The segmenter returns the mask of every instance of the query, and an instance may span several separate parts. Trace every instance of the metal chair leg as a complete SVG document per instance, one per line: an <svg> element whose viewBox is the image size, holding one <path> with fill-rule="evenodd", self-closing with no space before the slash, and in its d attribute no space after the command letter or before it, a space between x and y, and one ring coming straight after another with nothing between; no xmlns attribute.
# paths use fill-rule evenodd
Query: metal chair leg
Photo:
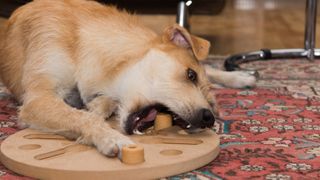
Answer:
<svg viewBox="0 0 320 180"><path fill-rule="evenodd" d="M317 7L317 0L307 0L306 8L306 12L305 35L305 48L308 52L307 57L309 60L314 60L314 55L315 41L316 25Z"/></svg>
<svg viewBox="0 0 320 180"><path fill-rule="evenodd" d="M240 68L240 64L245 63L262 60L266 61L274 59L293 58L307 58L311 60L315 58L320 58L320 49L315 49L315 40L316 26L317 4L317 0L307 0L306 7L306 11L305 34L305 49L262 49L259 51L244 53L233 55L227 58L224 63L224 66L227 71L244 70L246 69ZM253 70L247 70L252 74L257 74L257 72Z"/></svg>
<svg viewBox="0 0 320 180"><path fill-rule="evenodd" d="M187 6L185 1L183 0L181 0L178 4L178 10L177 14L176 21L179 25L187 29L189 29L189 15L188 6Z"/></svg>

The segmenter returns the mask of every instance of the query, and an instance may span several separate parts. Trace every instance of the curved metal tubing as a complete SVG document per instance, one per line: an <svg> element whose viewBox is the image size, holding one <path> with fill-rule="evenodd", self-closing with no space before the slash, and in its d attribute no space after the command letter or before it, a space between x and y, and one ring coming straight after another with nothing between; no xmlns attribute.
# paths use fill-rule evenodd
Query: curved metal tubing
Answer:
<svg viewBox="0 0 320 180"><path fill-rule="evenodd" d="M266 61L269 60L275 59L294 58L308 58L309 52L308 50L302 49L263 49L259 51L233 55L227 58L224 63L224 66L227 71L244 70L246 70L240 67L240 64L244 63L257 61L262 60ZM316 58L320 58L320 49L314 49L314 57Z"/></svg>
<svg viewBox="0 0 320 180"><path fill-rule="evenodd" d="M317 4L317 0L306 0L306 11L305 34L305 40L304 44L306 49L262 49L259 51L252 52L233 55L227 58L224 63L225 69L228 71L242 70L249 71L251 74L258 75L258 72L254 70L248 70L244 69L239 66L241 63L254 62L252 61L265 60L263 61L275 59L294 58L306 58L312 61L316 58L320 58L320 49L315 49L315 40L316 26Z"/></svg>

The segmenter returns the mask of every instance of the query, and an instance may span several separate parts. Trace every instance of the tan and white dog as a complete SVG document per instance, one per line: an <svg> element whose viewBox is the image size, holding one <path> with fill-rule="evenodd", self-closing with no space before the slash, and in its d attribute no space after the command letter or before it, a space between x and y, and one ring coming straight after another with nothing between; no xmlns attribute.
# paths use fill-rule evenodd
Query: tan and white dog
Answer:
<svg viewBox="0 0 320 180"><path fill-rule="evenodd" d="M209 92L211 84L208 80L203 67L200 62L207 57L210 45L208 41L189 34L184 28L174 25L164 30L163 34L158 35L140 23L136 16L120 11L113 7L104 6L94 1L78 0L36 0L15 11L7 23L0 51L0 66L2 80L22 105L19 112L19 119L32 127L52 132L63 134L69 137L78 138L79 142L94 145L102 153L108 156L115 156L123 145L132 144L131 140L120 132L111 128L106 120L114 115L119 122L123 132L129 134L140 133L151 126L158 112L168 112L174 117L174 123L191 132L196 132L202 128L213 127L214 119L210 102ZM218 83L233 87L254 86L255 78L245 73L239 72L224 72L207 68L212 79Z"/></svg>

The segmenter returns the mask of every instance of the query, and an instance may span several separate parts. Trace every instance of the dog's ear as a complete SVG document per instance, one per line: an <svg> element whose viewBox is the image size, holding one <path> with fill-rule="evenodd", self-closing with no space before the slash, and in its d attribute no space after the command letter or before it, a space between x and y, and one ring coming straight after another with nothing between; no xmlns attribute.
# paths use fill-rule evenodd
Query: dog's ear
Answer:
<svg viewBox="0 0 320 180"><path fill-rule="evenodd" d="M186 48L192 50L193 53L195 57L199 60L204 60L208 55L210 46L210 42L206 40L199 37L194 36L190 34L189 33L186 29L176 24L174 24L174 25L167 28L165 30L163 34L162 39L164 42L171 42L180 47Z"/></svg>

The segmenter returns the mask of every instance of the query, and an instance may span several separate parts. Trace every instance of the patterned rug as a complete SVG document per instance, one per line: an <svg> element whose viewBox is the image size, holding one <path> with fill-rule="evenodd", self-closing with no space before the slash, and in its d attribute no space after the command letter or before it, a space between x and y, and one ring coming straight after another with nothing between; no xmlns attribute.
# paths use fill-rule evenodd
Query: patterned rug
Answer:
<svg viewBox="0 0 320 180"><path fill-rule="evenodd" d="M279 60L266 62L257 62L245 65L244 67L258 69L261 77L256 89L218 89L214 90L219 107L221 117L217 121L214 129L221 137L221 151L218 157L211 163L199 169L179 175L166 178L174 180L183 179L200 180L211 179L265 179L269 180L306 179L320 179L320 60L312 63L305 60ZM0 136L1 140L18 131L16 124L16 114L17 106L3 86L0 90ZM18 175L0 165L0 179L12 180L29 179ZM212 57L209 62L215 67L220 68L223 61Z"/></svg>

